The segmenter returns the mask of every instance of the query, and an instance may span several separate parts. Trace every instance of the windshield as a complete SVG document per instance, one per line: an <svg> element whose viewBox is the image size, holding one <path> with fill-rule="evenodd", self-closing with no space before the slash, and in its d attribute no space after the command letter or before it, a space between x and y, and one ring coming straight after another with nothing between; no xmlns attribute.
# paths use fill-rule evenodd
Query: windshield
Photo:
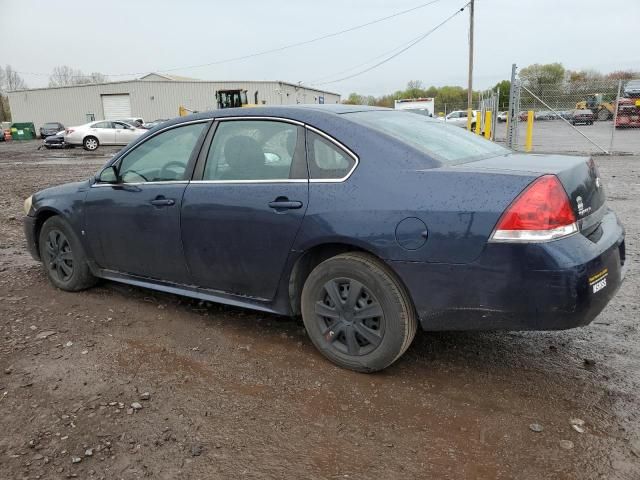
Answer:
<svg viewBox="0 0 640 480"><path fill-rule="evenodd" d="M501 155L509 154L510 150L459 127L450 125L422 116L404 112L379 110L350 113L345 114L350 120L388 135L413 147L445 165L454 165Z"/></svg>

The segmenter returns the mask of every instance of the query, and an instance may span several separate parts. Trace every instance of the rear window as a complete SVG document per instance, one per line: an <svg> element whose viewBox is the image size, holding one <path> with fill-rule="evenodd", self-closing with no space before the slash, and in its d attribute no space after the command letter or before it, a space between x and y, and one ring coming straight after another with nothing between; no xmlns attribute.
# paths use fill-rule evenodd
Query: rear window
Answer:
<svg viewBox="0 0 640 480"><path fill-rule="evenodd" d="M454 165L511 153L505 148L456 126L448 125L444 122L405 112L388 110L377 110L351 113L345 114L350 120L388 135L409 145L445 165Z"/></svg>

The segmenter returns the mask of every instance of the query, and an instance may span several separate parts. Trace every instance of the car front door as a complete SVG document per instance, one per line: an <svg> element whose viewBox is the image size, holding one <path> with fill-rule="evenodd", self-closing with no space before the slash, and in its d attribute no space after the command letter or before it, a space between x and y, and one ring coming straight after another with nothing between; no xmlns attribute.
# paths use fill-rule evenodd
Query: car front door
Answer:
<svg viewBox="0 0 640 480"><path fill-rule="evenodd" d="M189 279L185 265L180 236L180 208L183 194L193 170L198 151L210 122L205 121L176 126L159 132L123 155L114 164L115 170L105 169L100 176L100 181L94 183L87 194L85 210L85 233L98 265L107 270L179 283L186 283Z"/></svg>
<svg viewBox="0 0 640 480"><path fill-rule="evenodd" d="M286 121L228 119L218 122L208 151L202 150L193 181L187 187L183 199L181 220L182 238L187 264L194 283L200 287L266 300L273 298L307 207L308 199L308 176L304 147L304 133L301 126Z"/></svg>
<svg viewBox="0 0 640 480"><path fill-rule="evenodd" d="M95 136L98 140L101 145L107 145L115 143L115 131L114 127L113 122L109 121L101 121L93 124L89 131L90 134Z"/></svg>
<svg viewBox="0 0 640 480"><path fill-rule="evenodd" d="M138 137L134 128L133 127L122 122L113 122L115 129L115 143L119 145L126 145Z"/></svg>

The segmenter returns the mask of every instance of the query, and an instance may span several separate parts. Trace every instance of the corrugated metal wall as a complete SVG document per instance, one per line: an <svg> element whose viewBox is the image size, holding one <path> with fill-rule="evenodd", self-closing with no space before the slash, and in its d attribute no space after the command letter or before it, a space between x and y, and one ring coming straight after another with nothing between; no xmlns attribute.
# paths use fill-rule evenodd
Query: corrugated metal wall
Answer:
<svg viewBox="0 0 640 480"><path fill-rule="evenodd" d="M203 111L216 109L215 91L233 89L246 89L249 103L255 103L256 95L259 104L274 105L285 105L301 103L319 103L320 96L324 96L324 103L337 103L341 100L339 95L280 82L228 82L150 81L146 80L57 88L28 90L8 93L13 122L34 122L36 129L45 122L60 121L67 127L87 123L87 114L93 114L96 120L104 118L101 95L110 94L130 94L132 116L140 116L149 121L159 118L171 118L178 115L178 109L181 104L191 110Z"/></svg>

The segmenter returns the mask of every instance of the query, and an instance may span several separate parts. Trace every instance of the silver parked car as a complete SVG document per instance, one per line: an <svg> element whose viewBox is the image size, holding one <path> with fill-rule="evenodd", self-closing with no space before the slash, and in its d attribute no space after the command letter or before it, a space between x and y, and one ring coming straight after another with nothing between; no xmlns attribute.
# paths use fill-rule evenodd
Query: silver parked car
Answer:
<svg viewBox="0 0 640 480"><path fill-rule="evenodd" d="M137 128L130 124L123 121L115 121L103 120L88 123L80 126L70 127L65 131L65 143L68 145L82 145L86 150L93 151L97 149L100 145L125 145L144 134L147 130L141 128Z"/></svg>
<svg viewBox="0 0 640 480"><path fill-rule="evenodd" d="M464 110L451 111L446 117L439 117L440 120L444 121L449 124L464 128L466 128L467 126L468 111ZM478 112L476 109L471 112L473 113L471 125L472 130L475 129Z"/></svg>

